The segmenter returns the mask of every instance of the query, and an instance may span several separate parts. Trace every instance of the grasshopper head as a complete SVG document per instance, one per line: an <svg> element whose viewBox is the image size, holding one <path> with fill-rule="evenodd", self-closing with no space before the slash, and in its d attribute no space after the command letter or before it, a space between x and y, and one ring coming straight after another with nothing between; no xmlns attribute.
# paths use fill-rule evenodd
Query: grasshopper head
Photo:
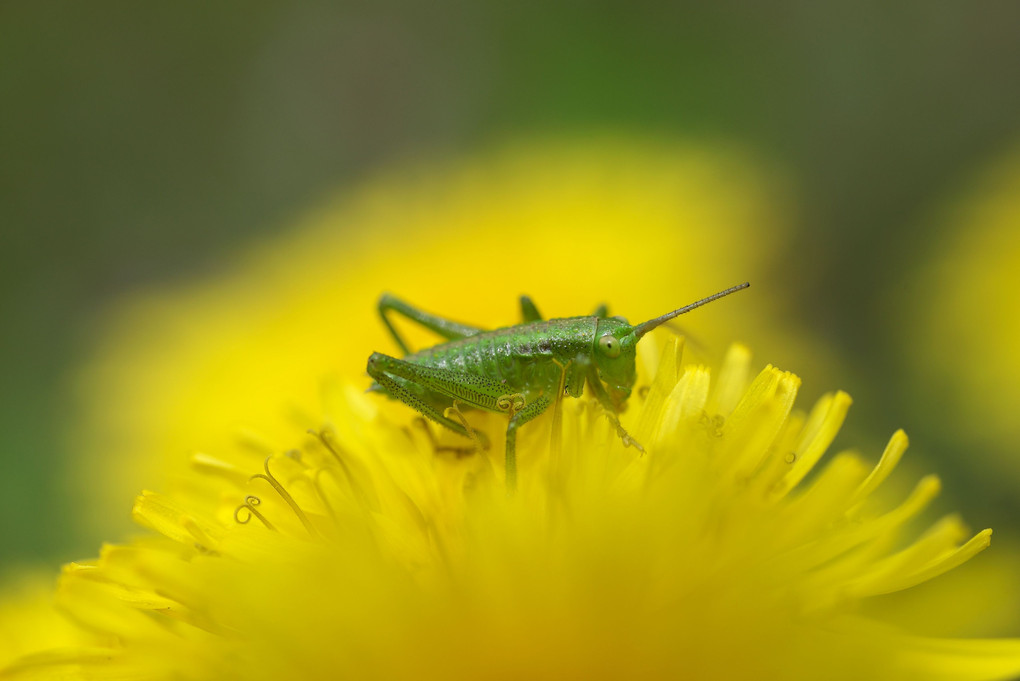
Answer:
<svg viewBox="0 0 1020 681"><path fill-rule="evenodd" d="M606 385L615 407L620 411L630 394L636 380L635 361L637 344L645 334L669 320L712 301L748 287L746 282L632 327L620 318L600 319L597 326L594 356L600 378Z"/></svg>
<svg viewBox="0 0 1020 681"><path fill-rule="evenodd" d="M618 318L599 319L596 334L594 356L600 379L604 382L617 411L621 411L630 394L636 379L635 361L637 340L630 325Z"/></svg>

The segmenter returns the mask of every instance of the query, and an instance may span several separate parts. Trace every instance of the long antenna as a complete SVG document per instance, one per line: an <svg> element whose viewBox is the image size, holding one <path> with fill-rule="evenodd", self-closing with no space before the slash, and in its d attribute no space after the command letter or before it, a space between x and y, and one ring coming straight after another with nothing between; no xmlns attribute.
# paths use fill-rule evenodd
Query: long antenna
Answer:
<svg viewBox="0 0 1020 681"><path fill-rule="evenodd" d="M640 339L645 334L665 322L694 309L740 290L750 287L749 282L745 282L720 292L653 319L640 324L634 328L633 332L636 338Z"/></svg>

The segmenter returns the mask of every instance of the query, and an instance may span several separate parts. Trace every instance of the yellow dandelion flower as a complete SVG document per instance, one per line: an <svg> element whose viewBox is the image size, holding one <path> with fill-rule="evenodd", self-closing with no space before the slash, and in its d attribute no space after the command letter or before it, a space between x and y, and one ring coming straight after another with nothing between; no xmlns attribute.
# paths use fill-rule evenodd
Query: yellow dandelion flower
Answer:
<svg viewBox="0 0 1020 681"><path fill-rule="evenodd" d="M846 416L851 399L841 391L824 396L807 414L793 408L801 380L769 365L752 379L750 353L733 346L717 374L682 359L679 342L640 350L648 386L634 397L624 424L647 449L645 456L625 446L595 403L569 399L521 432L519 493L506 497L497 452L462 457L438 451L405 410L342 380L326 386L323 413L312 433L300 417L287 440L249 438L243 448L193 456L194 475L218 481L215 504L187 493L175 498L148 492L137 498L133 516L156 532L131 544L105 547L97 560L66 567L59 593L60 602L75 621L107 642L25 658L0 674L4 678L136 678L157 679L401 678L998 679L1020 672L1020 641L922 639L858 614L864 601L933 579L972 557L989 543L990 530L971 535L954 515L943 518L913 540L905 529L939 491L937 478L923 478L906 498L885 506L877 493L907 448L906 436L898 431L874 467L847 451L819 466ZM506 419L472 413L471 421L497 441Z"/></svg>
<svg viewBox="0 0 1020 681"><path fill-rule="evenodd" d="M516 295L531 294L547 316L581 315L608 301L612 313L645 320L689 301L691 294L751 279L767 290L777 291L772 264L786 244L783 184L737 150L690 145L662 139L597 136L587 139L522 141L467 159L394 169L364 183L301 221L300 228L242 254L213 279L136 297L122 306L78 381L78 408L71 426L69 451L77 453L71 483L82 499L80 517L97 537L110 536L111 520L123 517L122 501L146 485L165 490L176 480L195 485L182 464L182 452L227 450L239 428L256 426L263 435L282 436L289 424L276 398L285 395L297 410L315 408L317 380L326 372L356 380L363 376L368 355L394 347L379 321L374 301L385 290L433 312L491 329L517 318ZM754 335L756 347L775 361L803 366L819 355L782 316L782 294L735 302L681 325L704 347L722 347L731 337Z"/></svg>

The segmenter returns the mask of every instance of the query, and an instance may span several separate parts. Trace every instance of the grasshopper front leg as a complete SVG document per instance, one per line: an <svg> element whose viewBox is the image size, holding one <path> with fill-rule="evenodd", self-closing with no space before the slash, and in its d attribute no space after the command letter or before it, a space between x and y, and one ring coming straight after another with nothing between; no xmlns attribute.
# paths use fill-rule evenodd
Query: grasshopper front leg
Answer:
<svg viewBox="0 0 1020 681"><path fill-rule="evenodd" d="M593 368L589 370L587 382L606 415L615 428L625 447L626 446L633 446L642 454L646 453L644 447L629 435L620 422L613 402L602 383L596 370Z"/></svg>

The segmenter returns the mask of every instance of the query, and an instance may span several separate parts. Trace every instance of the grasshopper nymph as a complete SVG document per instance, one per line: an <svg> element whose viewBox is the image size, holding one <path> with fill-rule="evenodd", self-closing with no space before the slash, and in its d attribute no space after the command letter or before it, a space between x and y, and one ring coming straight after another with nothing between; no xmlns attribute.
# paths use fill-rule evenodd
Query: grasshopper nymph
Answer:
<svg viewBox="0 0 1020 681"><path fill-rule="evenodd" d="M402 359L376 352L368 358L367 371L375 381L372 388L400 400L433 421L471 439L478 447L485 437L471 429L460 411L461 406L508 414L505 451L506 487L511 494L516 486L516 434L519 427L543 413L561 393L580 398L586 383L613 423L625 444L641 447L627 435L617 419L635 384L635 351L638 341L648 332L667 321L707 303L750 286L746 282L632 327L620 317L608 317L604 306L588 316L543 320L531 300L521 296L522 324L488 331L429 314L388 295L381 296L378 306L382 320L406 356ZM387 317L392 310L447 339L444 343L413 353Z"/></svg>

